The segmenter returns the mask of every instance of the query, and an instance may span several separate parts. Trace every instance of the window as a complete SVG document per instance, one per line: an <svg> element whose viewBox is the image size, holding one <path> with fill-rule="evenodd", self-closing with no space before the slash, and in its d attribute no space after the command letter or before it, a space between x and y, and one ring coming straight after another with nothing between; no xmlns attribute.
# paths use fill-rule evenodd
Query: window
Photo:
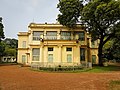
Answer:
<svg viewBox="0 0 120 90"><path fill-rule="evenodd" d="M80 37L78 39L81 41L85 41L85 34L82 30L81 32L75 32L75 35L78 35Z"/></svg>
<svg viewBox="0 0 120 90"><path fill-rule="evenodd" d="M72 51L72 48L67 47L66 50L67 51Z"/></svg>
<svg viewBox="0 0 120 90"><path fill-rule="evenodd" d="M39 61L40 49L38 48L33 48L32 51L32 60L35 61Z"/></svg>
<svg viewBox="0 0 120 90"><path fill-rule="evenodd" d="M53 54L48 54L48 62L53 62Z"/></svg>
<svg viewBox="0 0 120 90"><path fill-rule="evenodd" d="M80 57L81 61L85 61L85 48L80 48Z"/></svg>
<svg viewBox="0 0 120 90"><path fill-rule="evenodd" d="M92 48L96 47L95 46L95 41L92 41L91 44Z"/></svg>
<svg viewBox="0 0 120 90"><path fill-rule="evenodd" d="M67 54L67 62L70 63L72 62L72 55L71 54Z"/></svg>
<svg viewBox="0 0 120 90"><path fill-rule="evenodd" d="M26 41L23 41L22 43L22 47L25 48L26 48Z"/></svg>
<svg viewBox="0 0 120 90"><path fill-rule="evenodd" d="M48 31L46 34L46 39L52 40L56 40L57 38L57 32L55 31L51 31L53 32Z"/></svg>
<svg viewBox="0 0 120 90"><path fill-rule="evenodd" d="M71 32L67 32L63 31L65 32L61 32L61 39L64 40L70 40L71 38Z"/></svg>
<svg viewBox="0 0 120 90"><path fill-rule="evenodd" d="M53 51L53 47L48 47L48 51Z"/></svg>
<svg viewBox="0 0 120 90"><path fill-rule="evenodd" d="M96 64L96 55L92 55L92 63L95 64Z"/></svg>
<svg viewBox="0 0 120 90"><path fill-rule="evenodd" d="M33 34L33 40L39 41L41 37L42 34L43 36L43 31L34 31Z"/></svg>
<svg viewBox="0 0 120 90"><path fill-rule="evenodd" d="M22 63L25 64L26 60L26 55L22 55Z"/></svg>

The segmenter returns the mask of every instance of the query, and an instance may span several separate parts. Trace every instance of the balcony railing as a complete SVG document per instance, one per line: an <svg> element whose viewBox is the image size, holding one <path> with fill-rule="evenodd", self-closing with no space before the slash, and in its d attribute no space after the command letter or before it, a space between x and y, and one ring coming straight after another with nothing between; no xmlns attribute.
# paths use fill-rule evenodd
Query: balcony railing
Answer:
<svg viewBox="0 0 120 90"><path fill-rule="evenodd" d="M35 41L39 41L40 39L40 37L38 36L33 36L33 40Z"/></svg>
<svg viewBox="0 0 120 90"><path fill-rule="evenodd" d="M59 38L56 36L42 36L44 37L37 36L33 36L33 40L35 41L39 41L43 38L45 40L74 40L78 39L74 37L73 39L71 36L60 36ZM79 39L77 40L83 41L85 40Z"/></svg>
<svg viewBox="0 0 120 90"><path fill-rule="evenodd" d="M60 39L63 40L71 40L72 39L71 36L61 36Z"/></svg>
<svg viewBox="0 0 120 90"><path fill-rule="evenodd" d="M57 36L44 36L44 39L47 40L57 40Z"/></svg>

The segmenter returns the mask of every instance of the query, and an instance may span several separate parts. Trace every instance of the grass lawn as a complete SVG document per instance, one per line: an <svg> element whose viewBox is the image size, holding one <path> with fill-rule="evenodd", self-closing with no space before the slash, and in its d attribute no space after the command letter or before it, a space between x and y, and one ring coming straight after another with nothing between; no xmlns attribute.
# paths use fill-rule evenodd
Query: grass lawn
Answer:
<svg viewBox="0 0 120 90"><path fill-rule="evenodd" d="M85 72L105 72L116 71L120 71L120 66L114 66L111 65L102 67L98 66L95 66L91 69Z"/></svg>
<svg viewBox="0 0 120 90"><path fill-rule="evenodd" d="M120 80L114 80L116 81L111 81L109 84L109 89L112 90L120 90Z"/></svg>

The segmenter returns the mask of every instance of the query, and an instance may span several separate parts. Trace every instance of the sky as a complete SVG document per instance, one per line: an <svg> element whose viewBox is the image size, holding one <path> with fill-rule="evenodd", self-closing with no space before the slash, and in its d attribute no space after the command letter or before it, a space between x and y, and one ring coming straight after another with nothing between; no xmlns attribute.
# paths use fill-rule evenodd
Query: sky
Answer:
<svg viewBox="0 0 120 90"><path fill-rule="evenodd" d="M17 36L18 32L27 32L28 30L28 25L33 22L36 23L46 23L44 22L51 23L56 23L57 15L59 14L59 10L57 9L57 5L59 0L0 0L0 17L4 18L3 19L2 21L4 26L4 30L5 38L13 38L17 39L18 38Z"/></svg>

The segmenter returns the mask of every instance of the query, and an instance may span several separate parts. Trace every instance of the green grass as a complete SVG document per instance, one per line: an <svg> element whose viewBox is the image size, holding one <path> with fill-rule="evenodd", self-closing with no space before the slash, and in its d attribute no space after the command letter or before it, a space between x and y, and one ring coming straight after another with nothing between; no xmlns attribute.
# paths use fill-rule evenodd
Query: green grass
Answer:
<svg viewBox="0 0 120 90"><path fill-rule="evenodd" d="M105 72L116 71L120 71L120 66L113 66L109 65L111 66L99 67L101 66L95 66L90 70L86 71L89 72L99 72L97 73L101 72Z"/></svg>
<svg viewBox="0 0 120 90"><path fill-rule="evenodd" d="M110 81L109 85L109 89L112 90L120 90L120 80L113 80L115 81Z"/></svg>

